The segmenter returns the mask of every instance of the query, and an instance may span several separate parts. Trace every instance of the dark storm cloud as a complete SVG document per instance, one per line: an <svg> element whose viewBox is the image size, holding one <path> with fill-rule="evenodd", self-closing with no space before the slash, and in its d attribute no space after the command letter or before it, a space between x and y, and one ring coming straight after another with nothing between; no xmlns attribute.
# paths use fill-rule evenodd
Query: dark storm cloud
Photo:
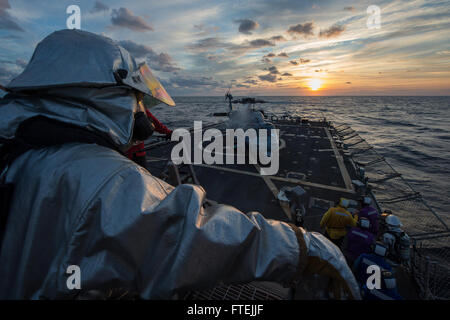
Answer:
<svg viewBox="0 0 450 320"><path fill-rule="evenodd" d="M281 75L283 76L292 76L292 74L287 72L286 72Z"/></svg>
<svg viewBox="0 0 450 320"><path fill-rule="evenodd" d="M295 26L290 26L287 32L296 35L301 35L305 37L308 36L313 35L314 23L312 22L306 22L308 23L293 25Z"/></svg>
<svg viewBox="0 0 450 320"><path fill-rule="evenodd" d="M351 82L346 82L346 84L351 84Z"/></svg>
<svg viewBox="0 0 450 320"><path fill-rule="evenodd" d="M289 62L294 65L298 65L299 63L299 62L292 60Z"/></svg>
<svg viewBox="0 0 450 320"><path fill-rule="evenodd" d="M6 10L11 8L8 0L0 0L0 29L4 29L8 30L19 31L24 32L24 29L19 26L13 19L9 13Z"/></svg>
<svg viewBox="0 0 450 320"><path fill-rule="evenodd" d="M345 31L345 26L341 25L335 25L323 31L320 31L319 36L322 37L327 38L331 38L339 36L341 33Z"/></svg>
<svg viewBox="0 0 450 320"><path fill-rule="evenodd" d="M105 11L109 11L110 8L106 5L99 1L96 1L93 8L91 10L92 13L100 12Z"/></svg>
<svg viewBox="0 0 450 320"><path fill-rule="evenodd" d="M134 42L129 40L119 41L119 44L127 50L136 58L145 58L149 65L151 69L159 71L167 72L171 72L176 71L181 69L175 65L170 55L166 53L156 53L151 47L144 45L138 44Z"/></svg>
<svg viewBox="0 0 450 320"><path fill-rule="evenodd" d="M274 74L268 73L268 74L260 76L257 77L263 81L272 82L276 82L277 80L277 76Z"/></svg>
<svg viewBox="0 0 450 320"><path fill-rule="evenodd" d="M235 20L235 22L240 24L238 29L239 31L240 32L249 35L253 34L252 33L251 31L252 31L259 27L259 24L255 21L248 19L243 19L239 20Z"/></svg>
<svg viewBox="0 0 450 320"><path fill-rule="evenodd" d="M356 8L353 6L347 6L349 7L344 7L344 9L345 11L356 12Z"/></svg>
<svg viewBox="0 0 450 320"><path fill-rule="evenodd" d="M284 57L288 58L289 57L287 53L283 52L280 53L276 56L280 57Z"/></svg>
<svg viewBox="0 0 450 320"><path fill-rule="evenodd" d="M143 32L148 31L152 31L153 29L144 19L140 17L133 14L129 9L122 7L118 9L113 9L112 12L111 21L114 26L126 28L136 31Z"/></svg>
<svg viewBox="0 0 450 320"><path fill-rule="evenodd" d="M267 57L271 58L277 56L273 53L270 53L266 55L263 57Z"/></svg>

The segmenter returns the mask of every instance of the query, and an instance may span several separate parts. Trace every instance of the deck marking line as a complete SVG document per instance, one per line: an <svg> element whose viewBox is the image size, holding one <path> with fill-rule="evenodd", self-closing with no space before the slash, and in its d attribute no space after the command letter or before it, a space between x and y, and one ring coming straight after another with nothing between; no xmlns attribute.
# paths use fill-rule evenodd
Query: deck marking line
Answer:
<svg viewBox="0 0 450 320"><path fill-rule="evenodd" d="M337 191L349 193L354 193L354 190L337 187L326 185L310 182L300 180L291 178L286 178L275 176L270 176L270 179L273 180L287 182L302 185L320 188L324 189ZM203 164L192 164L195 166L207 167L212 169L226 171L241 174L249 175L259 177L263 177L259 173L255 173L248 171L234 169Z"/></svg>
<svg viewBox="0 0 450 320"><path fill-rule="evenodd" d="M344 163L343 158L340 154L330 133L328 129L324 128L330 142L340 169L341 174L345 184L346 188L351 190L354 191L350 176Z"/></svg>
<svg viewBox="0 0 450 320"><path fill-rule="evenodd" d="M274 196L277 201L278 201L278 195L279 191L275 184L274 184L268 176L262 176L261 174L261 176L269 189L270 189ZM290 221L294 221L292 219L292 216L290 211L288 208L284 207L279 204L280 207L289 219ZM256 164L254 164L254 165L258 172L260 172L260 167Z"/></svg>

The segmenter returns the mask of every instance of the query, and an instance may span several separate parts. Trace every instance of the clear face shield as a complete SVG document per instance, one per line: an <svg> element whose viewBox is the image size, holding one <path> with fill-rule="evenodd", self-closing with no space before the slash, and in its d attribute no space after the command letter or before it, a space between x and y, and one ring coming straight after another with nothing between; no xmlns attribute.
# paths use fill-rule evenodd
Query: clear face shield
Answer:
<svg viewBox="0 0 450 320"><path fill-rule="evenodd" d="M175 102L173 100L158 80L153 74L146 63L141 63L136 71L132 72L122 69L120 69L115 72L115 76L117 81L134 89L136 93L137 107L134 117L135 117L131 144L137 144L149 138L152 134L155 128L152 122L148 118L146 114L146 108L149 108L160 103L166 104L170 106L175 106Z"/></svg>
<svg viewBox="0 0 450 320"><path fill-rule="evenodd" d="M149 102L150 106L155 105L162 102L170 106L175 106L175 102L173 100L158 80L152 73L146 62L138 66L140 67L134 72L130 73L123 70L118 72L120 78L122 83L129 86L146 95L150 98Z"/></svg>

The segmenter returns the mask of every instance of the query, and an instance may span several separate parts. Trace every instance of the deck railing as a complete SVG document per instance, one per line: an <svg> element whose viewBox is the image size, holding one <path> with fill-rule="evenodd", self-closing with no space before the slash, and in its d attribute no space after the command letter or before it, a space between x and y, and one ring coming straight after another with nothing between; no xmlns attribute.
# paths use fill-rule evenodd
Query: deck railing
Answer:
<svg viewBox="0 0 450 320"><path fill-rule="evenodd" d="M415 280L420 289L422 298L427 299L450 299L450 241L449 215L448 211L443 215L437 213L435 209L427 203L420 193L415 190L405 178L390 165L388 161L373 148L365 139L361 137L349 126L345 124L334 125L336 138L342 142L343 150L349 154L357 166L364 169L370 188L377 200L377 204L381 210L389 209L401 219L404 228L412 240L410 263L405 266Z"/></svg>

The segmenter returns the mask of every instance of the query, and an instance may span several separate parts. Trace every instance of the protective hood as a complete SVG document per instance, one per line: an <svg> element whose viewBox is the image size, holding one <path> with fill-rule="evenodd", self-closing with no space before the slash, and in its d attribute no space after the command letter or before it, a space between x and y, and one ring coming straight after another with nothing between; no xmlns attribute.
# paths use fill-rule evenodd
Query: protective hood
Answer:
<svg viewBox="0 0 450 320"><path fill-rule="evenodd" d="M138 66L135 60L128 51L109 38L80 30L62 30L53 33L38 44L29 63L23 72L9 83L7 88L15 92L25 90L73 86L78 87L96 87L115 86L119 83L123 83L147 95L151 98L172 106L175 104L158 80L153 75L150 69L145 63Z"/></svg>
<svg viewBox="0 0 450 320"><path fill-rule="evenodd" d="M130 73L137 70L137 64L128 51L121 47L111 39L81 30L61 30L51 34L41 41L37 46L30 61L23 72L8 84L7 88L14 91L56 87L65 87L69 86L82 87L96 87L113 86L117 84L113 71L123 69Z"/></svg>
<svg viewBox="0 0 450 320"><path fill-rule="evenodd" d="M111 39L81 30L62 30L53 33L38 44L29 63L23 72L9 83L6 88L13 92L0 102L0 137L8 139L13 138L18 125L28 118L38 115L43 115L60 121L98 130L109 135L116 144L125 145L130 143L134 119L133 114L139 109L133 89L142 91L151 97L157 103L170 98L149 69L137 65L131 54ZM142 70L148 71L142 80L154 79L153 88L158 99L152 97L152 91L148 88L134 86L127 83L129 77L134 76ZM126 77L118 77L118 70Z"/></svg>
<svg viewBox="0 0 450 320"><path fill-rule="evenodd" d="M9 94L0 100L0 138L7 139L13 139L19 124L30 118L40 115L66 123L92 130L96 130L108 135L117 146L126 146L131 140L133 129L134 119L133 115L138 109L137 101L135 95L129 88L122 86L120 87L90 88L73 87L49 89L36 94L29 95L19 94Z"/></svg>

